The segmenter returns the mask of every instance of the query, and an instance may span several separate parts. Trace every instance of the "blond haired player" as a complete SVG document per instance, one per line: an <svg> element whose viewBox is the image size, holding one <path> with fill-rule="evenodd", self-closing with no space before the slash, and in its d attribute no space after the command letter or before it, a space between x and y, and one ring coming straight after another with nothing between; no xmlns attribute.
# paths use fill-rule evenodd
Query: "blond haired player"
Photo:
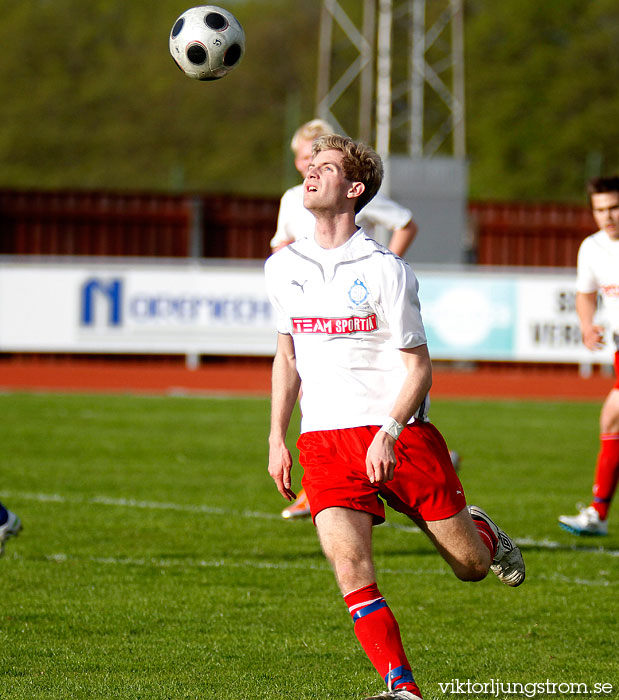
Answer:
<svg viewBox="0 0 619 700"><path fill-rule="evenodd" d="M379 194L357 215L357 223L372 236L379 227L386 229L391 233L389 248L398 255L402 256L413 241L417 233L417 226L413 220L411 211L386 197ZM276 232L270 243L273 252L296 240L312 235L315 221L313 215L303 207L303 184L291 188L285 192L281 199ZM315 138L336 132L327 121L315 119L300 126L292 137L291 144L295 166L302 178L306 177L309 164L311 160L312 144Z"/></svg>
<svg viewBox="0 0 619 700"><path fill-rule="evenodd" d="M292 456L285 443L291 415L303 382L301 434L297 443L304 472L303 481L321 546L332 567L361 645L387 686L387 692L370 698L417 700L422 697L402 644L398 623L377 586L372 550L372 529L385 519L384 503L412 518L428 536L460 580L481 581L491 569L506 585L519 586L525 579L525 567L520 550L480 507L468 506L441 433L427 420L432 372L420 310L417 279L407 263L367 235L355 222L356 213L376 194L382 179L382 160L369 148L337 134L317 138L304 186L304 205L315 215L315 235L290 244L270 257L265 264L266 288L277 315L278 343L273 365L271 427L269 438L269 472L282 496L291 501L295 496L291 488Z"/></svg>
<svg viewBox="0 0 619 700"><path fill-rule="evenodd" d="M581 508L576 516L559 516L559 526L575 535L606 535L608 531L608 513L619 480L619 176L592 179L589 183L588 192L592 213L599 230L584 240L579 249L577 267L577 288L576 307L580 322L583 342L592 352L602 347L605 342L603 328L595 323L598 293L602 294L610 321L610 331L615 348L615 366L616 380L604 402L600 416L600 448L597 459L593 487L593 498L589 505Z"/></svg>

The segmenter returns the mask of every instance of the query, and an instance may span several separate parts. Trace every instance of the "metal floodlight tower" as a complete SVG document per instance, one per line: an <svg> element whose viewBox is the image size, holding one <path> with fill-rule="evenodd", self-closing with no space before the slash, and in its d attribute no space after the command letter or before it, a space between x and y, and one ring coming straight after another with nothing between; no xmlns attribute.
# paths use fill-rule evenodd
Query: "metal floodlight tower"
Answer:
<svg viewBox="0 0 619 700"><path fill-rule="evenodd" d="M318 71L316 91L316 110L319 117L328 121L343 133L347 133L331 109L347 91L353 90L356 81L359 92L358 138L366 142L370 140L372 124L371 118L374 81L373 75L374 65L374 43L376 0L363 0L363 17L360 29L349 17L338 0L323 0L321 11L318 57ZM357 54L341 76L332 83L332 64L335 56L334 37L334 25L342 31L349 46L354 48Z"/></svg>
<svg viewBox="0 0 619 700"><path fill-rule="evenodd" d="M321 11L318 76L316 101L318 116L329 121L344 133L354 132L353 128L344 129L335 113L338 102L351 90L357 90L358 119L356 137L367 142L374 136L377 151L386 159L392 152L402 152L414 158L430 158L440 152L460 159L466 156L464 106L463 26L463 0L375 0L323 0ZM341 75L332 78L334 60L338 50L347 41L353 49L352 60ZM334 28L341 35L337 47L334 42ZM350 10L356 10L357 22L352 20ZM396 45L393 40L396 29L400 40ZM451 137L451 148L446 150L446 143Z"/></svg>
<svg viewBox="0 0 619 700"><path fill-rule="evenodd" d="M374 145L384 162L385 174L381 192L412 210L421 234L414 242L415 263L463 263L471 250L467 213L468 172L465 141L463 38L463 0L322 0L321 11L316 109L318 116L332 123L337 130ZM385 244L389 239L389 231L383 230L380 240Z"/></svg>

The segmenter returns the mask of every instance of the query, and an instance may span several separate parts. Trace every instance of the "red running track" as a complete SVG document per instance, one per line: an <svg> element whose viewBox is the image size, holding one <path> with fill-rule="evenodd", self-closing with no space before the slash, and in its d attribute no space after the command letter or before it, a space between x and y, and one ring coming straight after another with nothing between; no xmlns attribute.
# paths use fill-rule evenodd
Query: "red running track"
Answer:
<svg viewBox="0 0 619 700"><path fill-rule="evenodd" d="M236 361L208 362L194 370L188 369L181 363L158 361L63 360L17 359L9 357L0 361L0 390L11 391L98 392L140 394L193 394L268 395L270 384L270 363L266 361ZM457 371L435 368L432 396L450 398L485 398L571 400L603 400L613 384L611 377L595 374L589 378L582 378L573 370L558 371L521 369L513 370L503 367L495 369Z"/></svg>

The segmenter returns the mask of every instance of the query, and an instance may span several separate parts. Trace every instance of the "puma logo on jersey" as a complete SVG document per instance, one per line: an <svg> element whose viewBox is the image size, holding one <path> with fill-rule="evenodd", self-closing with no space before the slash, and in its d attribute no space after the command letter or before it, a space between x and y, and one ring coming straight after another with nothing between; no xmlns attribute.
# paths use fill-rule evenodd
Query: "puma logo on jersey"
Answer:
<svg viewBox="0 0 619 700"><path fill-rule="evenodd" d="M305 280L302 284L295 280L292 280L291 283L292 286L298 286L301 290L303 294L304 292L304 287L306 283L307 285L307 280Z"/></svg>

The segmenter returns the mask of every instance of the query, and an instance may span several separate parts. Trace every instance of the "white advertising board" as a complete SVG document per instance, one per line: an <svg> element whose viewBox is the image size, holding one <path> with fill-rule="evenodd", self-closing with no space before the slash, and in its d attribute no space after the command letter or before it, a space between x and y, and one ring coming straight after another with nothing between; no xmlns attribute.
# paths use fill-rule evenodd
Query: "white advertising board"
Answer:
<svg viewBox="0 0 619 700"><path fill-rule="evenodd" d="M515 302L515 287L513 281L499 276L464 272L418 271L419 291L423 318L431 354L435 359L490 360L512 360L517 310Z"/></svg>
<svg viewBox="0 0 619 700"><path fill-rule="evenodd" d="M122 263L4 264L0 266L0 351L192 354L271 355L275 347L275 334L271 308L265 293L262 266L120 264Z"/></svg>
<svg viewBox="0 0 619 700"><path fill-rule="evenodd" d="M143 353L164 354L273 355L276 339L274 316L265 289L261 262L196 262L176 263L133 261L112 262L83 259L24 262L4 258L0 263L0 352ZM612 364L613 357L612 341L601 352L591 353L582 345L575 307L575 271L498 272L469 268L446 269L421 267L416 271L420 282L420 296L430 352L435 359L558 362ZM603 308L597 321L607 326Z"/></svg>
<svg viewBox="0 0 619 700"><path fill-rule="evenodd" d="M516 303L520 311L517 317L516 342L514 352L517 358L522 361L551 362L600 363L613 363L614 347L603 308L598 315L598 322L606 327L605 336L608 342L604 351L592 353L582 343L579 323L575 308L575 272L570 276L553 275L549 277L541 275L532 275L518 279Z"/></svg>
<svg viewBox="0 0 619 700"><path fill-rule="evenodd" d="M599 311L597 321L606 328L607 344L603 351L592 353L582 344L579 323L575 308L575 270L540 272L485 271L478 268L463 271L443 271L423 268L417 271L420 284L419 293L430 352L434 359L545 362L588 364L613 364L614 347L603 307Z"/></svg>

